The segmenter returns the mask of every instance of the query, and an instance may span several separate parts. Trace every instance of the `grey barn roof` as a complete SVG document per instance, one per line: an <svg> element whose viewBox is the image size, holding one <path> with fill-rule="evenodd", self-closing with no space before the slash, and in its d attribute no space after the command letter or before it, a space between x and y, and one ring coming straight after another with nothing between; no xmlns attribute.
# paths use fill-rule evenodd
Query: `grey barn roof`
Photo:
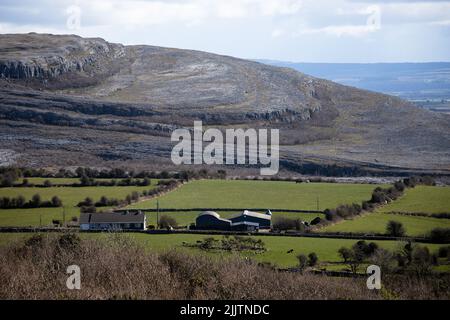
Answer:
<svg viewBox="0 0 450 320"><path fill-rule="evenodd" d="M122 213L81 213L80 218L80 224L99 223L144 223L145 215L144 213L136 212L127 213L126 211Z"/></svg>
<svg viewBox="0 0 450 320"><path fill-rule="evenodd" d="M233 219L239 217L243 215L246 216L250 216L258 218L267 220L271 220L271 214L264 214L256 212L248 211L249 210L244 210L244 211L230 218L231 219Z"/></svg>

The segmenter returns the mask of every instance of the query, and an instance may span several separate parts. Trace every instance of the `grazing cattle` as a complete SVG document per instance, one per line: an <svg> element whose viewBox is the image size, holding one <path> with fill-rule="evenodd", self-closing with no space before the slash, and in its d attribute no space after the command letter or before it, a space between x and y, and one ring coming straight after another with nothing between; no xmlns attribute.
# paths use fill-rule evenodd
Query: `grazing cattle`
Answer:
<svg viewBox="0 0 450 320"><path fill-rule="evenodd" d="M293 249L291 249L287 251L288 254L293 252Z"/></svg>

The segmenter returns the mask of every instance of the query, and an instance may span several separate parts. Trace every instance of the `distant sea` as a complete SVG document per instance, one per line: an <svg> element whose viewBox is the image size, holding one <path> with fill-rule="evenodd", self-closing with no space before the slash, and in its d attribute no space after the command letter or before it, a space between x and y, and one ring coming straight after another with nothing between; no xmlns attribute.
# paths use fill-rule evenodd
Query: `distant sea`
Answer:
<svg viewBox="0 0 450 320"><path fill-rule="evenodd" d="M450 62L412 63L301 63L267 60L256 60L259 62L276 66L288 67L312 76L329 80L342 84L364 89L393 95L411 101L424 108L439 112L450 113Z"/></svg>

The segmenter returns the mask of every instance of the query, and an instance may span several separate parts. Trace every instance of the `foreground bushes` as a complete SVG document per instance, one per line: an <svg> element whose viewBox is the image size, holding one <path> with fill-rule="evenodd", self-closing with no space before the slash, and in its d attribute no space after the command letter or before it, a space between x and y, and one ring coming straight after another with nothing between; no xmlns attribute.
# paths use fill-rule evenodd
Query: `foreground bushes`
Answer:
<svg viewBox="0 0 450 320"><path fill-rule="evenodd" d="M432 279L383 279L384 291L367 291L365 279L339 278L297 273L280 272L247 259L242 259L232 255L228 258L218 259L172 251L161 254L153 253L138 245L122 234L105 235L102 239L82 240L75 236L49 234L44 236L35 236L24 243L16 243L0 248L0 299L230 299L237 300L260 299L380 299L387 296L396 298L419 299L448 298L448 279L440 280L440 286ZM66 286L66 267L74 264L81 267L81 290L68 290Z"/></svg>

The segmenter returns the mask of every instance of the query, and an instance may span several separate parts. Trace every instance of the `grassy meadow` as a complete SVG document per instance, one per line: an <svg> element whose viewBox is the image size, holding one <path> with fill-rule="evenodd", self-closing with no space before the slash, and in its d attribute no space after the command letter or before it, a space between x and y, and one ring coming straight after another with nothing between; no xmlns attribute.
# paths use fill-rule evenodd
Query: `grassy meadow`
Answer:
<svg viewBox="0 0 450 320"><path fill-rule="evenodd" d="M450 213L450 187L421 186L417 186L414 188L405 190L405 195L399 199L380 208L379 212L416 212L433 214L434 213Z"/></svg>
<svg viewBox="0 0 450 320"><path fill-rule="evenodd" d="M188 183L176 190L158 198L160 208L186 208L211 207L234 208L281 208L285 209L322 210L353 202L359 203L370 198L372 191L379 185L369 184L319 183L305 183L297 184L293 182L238 180L196 180ZM131 205L130 208L156 208L156 198Z"/></svg>
<svg viewBox="0 0 450 320"><path fill-rule="evenodd" d="M267 251L263 253L243 253L243 255L260 262L266 262L271 263L280 267L294 267L298 263L296 256L301 253L306 255L314 251L318 256L323 267L334 270L338 270L346 268L338 254L339 247L351 247L358 240L347 239L308 238L300 237L270 236L256 236L257 239L261 239L266 245ZM222 251L219 252L203 251L199 249L183 246L183 242L191 244L210 236L206 235L182 234L155 234L123 233L118 236L123 236L127 235L150 250L161 252L173 249L185 251L196 254L207 254L218 258L232 255ZM9 242L14 241L22 241L32 235L29 233L0 233L0 245L4 245ZM395 251L402 247L403 243L396 241L374 241L381 247L388 250ZM80 233L81 238L106 239L112 235L105 233ZM436 244L421 244L426 246L433 252L437 252L440 246ZM223 236L212 236L217 239L221 239ZM292 248L293 252L287 253Z"/></svg>
<svg viewBox="0 0 450 320"><path fill-rule="evenodd" d="M129 208L156 208L156 202L159 201L160 208L197 208L201 207L244 208L268 208L317 210L317 205L322 210L346 203L360 202L369 198L373 190L378 185L364 184L320 183L307 183L297 184L293 182L240 180L198 180L187 183L178 189L158 198L140 202L130 205ZM199 212L188 212L173 212L161 213L175 218L179 225L188 225L194 222ZM277 212L272 214L274 220L281 216L292 218L299 218L306 221L310 221L318 216L324 218L323 214ZM156 225L156 213L147 213L148 224ZM218 212L222 217L227 218L239 212Z"/></svg>
<svg viewBox="0 0 450 320"><path fill-rule="evenodd" d="M395 214L390 214L379 212L376 212L368 214L349 220L345 220L332 225L327 226L319 230L319 232L344 232L367 233L378 233L382 234L386 232L386 225L390 220L397 221L402 223L408 236L426 236L432 229L440 227L443 228L450 228L450 219L440 219L428 217L411 216L407 216Z"/></svg>
<svg viewBox="0 0 450 320"><path fill-rule="evenodd" d="M408 236L422 236L427 235L433 228L450 228L450 219L441 219L430 217L414 216L410 216L395 214L389 214L389 212L402 212L407 213L416 212L433 214L434 213L450 212L450 187L424 186L416 186L415 188L406 190L404 195L398 199L390 203L379 208L373 213L366 214L362 216L347 220L322 228L319 232L345 232L368 233L385 233L387 223L391 220L397 221L402 223Z"/></svg>
<svg viewBox="0 0 450 320"><path fill-rule="evenodd" d="M110 198L124 199L129 194L135 191L141 192L145 190L149 190L156 187L157 180L152 180L152 184L144 187L136 186L94 187L51 187L47 188L31 187L20 188L16 187L12 188L0 188L0 197L16 197L22 194L27 201L35 194L40 194L43 201L50 200L53 196L57 196L63 201L63 207L55 208L38 208L16 209L0 209L0 226L39 226L42 218L42 225L50 225L53 219L57 219L62 221L64 209L66 216L66 221L68 221L74 216L79 217L79 208L75 206L87 197L91 198L96 202L103 196ZM58 178L53 178L53 183L59 183ZM103 207L102 210L108 209L108 207Z"/></svg>

